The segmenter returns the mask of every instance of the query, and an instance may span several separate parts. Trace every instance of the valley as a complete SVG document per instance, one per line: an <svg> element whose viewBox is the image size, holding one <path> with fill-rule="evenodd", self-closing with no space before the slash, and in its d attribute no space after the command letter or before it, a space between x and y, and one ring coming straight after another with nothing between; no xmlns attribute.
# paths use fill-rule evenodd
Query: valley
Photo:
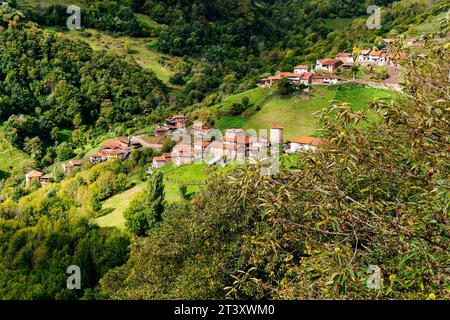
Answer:
<svg viewBox="0 0 450 320"><path fill-rule="evenodd" d="M0 7L0 300L411 300L448 300L448 218L450 143L448 125L450 30L448 1L392 0L380 1L381 14L378 27L369 27L367 9L371 1L294 0L280 1L257 0L129 1L106 0L48 1L19 0L3 2ZM81 30L67 30L68 5L80 6ZM67 285L67 266L79 266L81 289L72 291ZM369 284L368 266L380 271L379 279Z"/></svg>

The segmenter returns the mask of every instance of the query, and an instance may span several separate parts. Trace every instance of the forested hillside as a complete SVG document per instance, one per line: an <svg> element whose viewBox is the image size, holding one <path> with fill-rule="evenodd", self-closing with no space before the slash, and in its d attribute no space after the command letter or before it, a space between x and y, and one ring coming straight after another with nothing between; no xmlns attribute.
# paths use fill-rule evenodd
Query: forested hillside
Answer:
<svg viewBox="0 0 450 320"><path fill-rule="evenodd" d="M449 40L448 1L404 0L192 0L78 0L73 3L82 9L82 30L66 30L67 10L72 1L56 0L46 4L40 1L18 0L0 7L0 299L437 299L449 299L449 131ZM324 138L329 143L315 152L281 155L280 172L271 176L261 175L262 163L209 167L206 163L176 168L171 164L151 169L154 160L171 151L176 142L153 135L155 128L177 113L219 129L240 128L266 129L278 124L286 128L285 140L304 135ZM352 53L354 48L385 50L383 38L400 39L391 50L401 57L396 92L370 84L370 79L355 83L294 88L286 79L271 88L256 87L260 80L275 72L292 70L297 64L315 65L317 59L334 57L337 52ZM118 136L128 143L127 158L113 157L101 164L90 159L105 142L119 143ZM67 289L67 266L82 267L82 290ZM368 5L383 6L380 28L369 30L366 25ZM377 266L382 274L379 290L367 289L368 266ZM43 184L25 177L34 168L53 180ZM131 148L131 135L159 148ZM361 70L352 68L341 74L348 83ZM164 69L164 78L149 69L148 64ZM406 38L421 39L413 46L403 46ZM77 167L66 170L68 160L80 161Z"/></svg>
<svg viewBox="0 0 450 320"><path fill-rule="evenodd" d="M149 71L144 70L133 61L122 58L104 51L94 51L84 42L73 40L63 35L43 30L36 25L23 21L20 15L5 12L3 16L0 38L0 115L5 135L13 145L28 152L35 159L45 165L49 165L55 160L58 150L52 147L62 142L59 138L59 130L64 128L73 129L71 147L75 148L84 144L93 136L115 129L119 126L124 130L128 123L136 123L139 117L143 121L149 117L157 118L168 106L169 89Z"/></svg>
<svg viewBox="0 0 450 320"><path fill-rule="evenodd" d="M121 21L127 17L133 21L132 12L146 15L159 24L151 24L151 31L142 35L155 35L158 41L154 45L159 51L176 55L193 57L201 62L196 63L180 64L174 69L176 73L171 80L174 84L183 85L188 104L202 100L213 91L219 91L227 94L252 88L263 74L277 70L288 70L300 63L313 63L317 59L325 55L331 56L339 51L351 51L354 46L376 46L384 36L396 36L409 30L412 25L416 25L445 10L447 1L376 1L325 1L311 0L303 1L293 0L285 1L223 0L219 1L199 0L193 1L160 0L110 1L79 1L84 14L83 27L94 27L116 34L132 34L136 28L132 28L133 32L124 31L124 27L128 26L128 22ZM45 14L38 14L43 10L30 10L28 15L30 19L46 24L65 26L67 17L64 4L47 6ZM366 29L367 9L370 5L389 6L383 8L381 19L381 29ZM116 11L116 16L112 18L111 13Z"/></svg>
<svg viewBox="0 0 450 320"><path fill-rule="evenodd" d="M407 65L407 92L412 96L392 103L371 103L371 110L379 115L381 122L371 121L367 111L354 111L350 104L336 102L321 112L321 122L324 134L331 143L320 152L299 154L296 158L286 157L279 173L272 176L261 175L260 167L250 165L223 176L210 179L207 187L195 198L189 207L166 208L161 223L133 246L128 263L109 272L101 281L102 289L112 299L225 299L449 299L448 254L449 239L448 226L450 142L447 71L449 67L449 45L443 46L431 45L427 53L428 61L417 64L412 58ZM377 266L382 273L380 290L367 289L367 274L369 265ZM434 74L433 81L429 80L428 74ZM366 123L359 128L354 123Z"/></svg>

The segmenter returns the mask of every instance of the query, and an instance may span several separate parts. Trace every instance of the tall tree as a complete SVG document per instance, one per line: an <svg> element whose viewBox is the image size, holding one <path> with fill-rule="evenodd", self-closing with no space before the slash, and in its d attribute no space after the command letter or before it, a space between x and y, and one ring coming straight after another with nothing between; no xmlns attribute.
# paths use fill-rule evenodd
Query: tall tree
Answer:
<svg viewBox="0 0 450 320"><path fill-rule="evenodd" d="M157 223L161 222L164 209L164 202L165 196L163 180L163 174L159 172L154 174L149 181L148 189L145 193L140 195L134 200L132 202L124 215L126 219L126 226L131 232L137 236L145 236Z"/></svg>

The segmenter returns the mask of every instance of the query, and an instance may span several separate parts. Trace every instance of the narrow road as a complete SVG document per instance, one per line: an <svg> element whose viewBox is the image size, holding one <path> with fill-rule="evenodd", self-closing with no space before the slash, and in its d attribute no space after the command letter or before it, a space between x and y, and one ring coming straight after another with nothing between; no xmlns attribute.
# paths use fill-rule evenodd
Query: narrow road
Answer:
<svg viewBox="0 0 450 320"><path fill-rule="evenodd" d="M396 66L387 66L386 68L389 73L389 78L381 81L374 80L356 79L352 79L348 78L344 79L343 83L357 83L367 85L376 88L381 89L394 90L392 91L402 92L403 87L399 84L400 78L400 74L401 68Z"/></svg>

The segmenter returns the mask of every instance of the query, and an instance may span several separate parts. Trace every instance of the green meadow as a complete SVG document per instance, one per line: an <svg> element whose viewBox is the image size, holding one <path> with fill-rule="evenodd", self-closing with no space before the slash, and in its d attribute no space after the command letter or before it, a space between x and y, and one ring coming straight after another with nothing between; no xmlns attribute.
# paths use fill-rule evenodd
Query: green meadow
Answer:
<svg viewBox="0 0 450 320"><path fill-rule="evenodd" d="M316 86L310 93L302 94L295 94L288 98L280 98L273 95L271 89L258 88L224 99L223 106L227 106L234 102L241 101L242 97L247 95L252 104L259 103L262 107L260 111L249 117L240 116L238 117L226 117L219 119L216 125L219 129L235 128L253 129L257 130L262 129L269 129L273 124L282 125L285 129L285 138L290 138L314 135L317 130L317 119L313 114L329 106L331 101L335 100L350 103L355 110L361 110L366 108L368 104L375 99L389 97L393 94L391 91L361 86L340 86Z"/></svg>

